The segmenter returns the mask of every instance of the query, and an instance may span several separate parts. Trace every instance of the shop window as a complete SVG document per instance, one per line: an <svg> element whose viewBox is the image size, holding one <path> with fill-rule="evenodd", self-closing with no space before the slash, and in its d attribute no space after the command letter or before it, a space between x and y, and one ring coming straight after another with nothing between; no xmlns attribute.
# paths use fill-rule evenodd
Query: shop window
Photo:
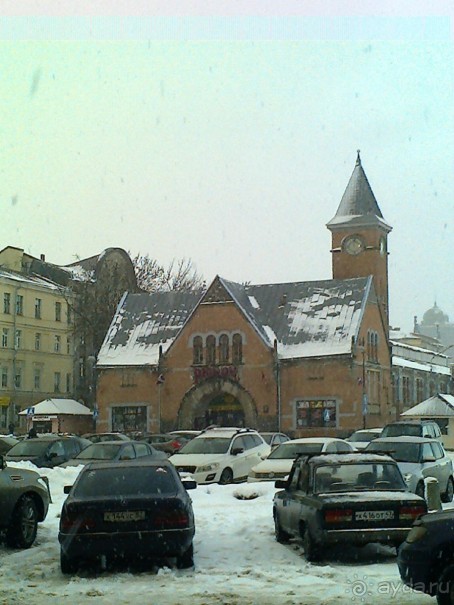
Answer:
<svg viewBox="0 0 454 605"><path fill-rule="evenodd" d="M219 339L219 363L221 364L230 362L229 361L229 339L227 334L222 334Z"/></svg>
<svg viewBox="0 0 454 605"><path fill-rule="evenodd" d="M117 406L112 408L112 431L120 432L127 433L125 432L139 431L143 432L147 430L147 410L146 406Z"/></svg>
<svg viewBox="0 0 454 605"><path fill-rule="evenodd" d="M203 341L201 336L196 336L193 340L193 364L195 365L199 365L203 363Z"/></svg>
<svg viewBox="0 0 454 605"><path fill-rule="evenodd" d="M216 362L216 340L214 335L209 335L206 339L206 361L207 365L214 365Z"/></svg>
<svg viewBox="0 0 454 605"><path fill-rule="evenodd" d="M232 347L232 351L233 363L236 364L241 364L242 362L242 336L238 333L233 335Z"/></svg>
<svg viewBox="0 0 454 605"><path fill-rule="evenodd" d="M319 400L315 399L313 400L300 400L296 402L296 424L297 428L314 427L337 427L337 411L336 400L322 399Z"/></svg>

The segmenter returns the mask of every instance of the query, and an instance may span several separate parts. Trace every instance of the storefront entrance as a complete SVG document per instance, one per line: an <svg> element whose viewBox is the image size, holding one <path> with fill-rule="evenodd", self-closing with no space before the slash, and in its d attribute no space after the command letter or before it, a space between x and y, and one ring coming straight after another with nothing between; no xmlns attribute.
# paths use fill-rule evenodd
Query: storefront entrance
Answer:
<svg viewBox="0 0 454 605"><path fill-rule="evenodd" d="M241 427L245 425L245 415L240 402L233 395L226 393L222 393L205 403L206 408L204 413L194 418L194 429L200 430L210 425L229 426Z"/></svg>

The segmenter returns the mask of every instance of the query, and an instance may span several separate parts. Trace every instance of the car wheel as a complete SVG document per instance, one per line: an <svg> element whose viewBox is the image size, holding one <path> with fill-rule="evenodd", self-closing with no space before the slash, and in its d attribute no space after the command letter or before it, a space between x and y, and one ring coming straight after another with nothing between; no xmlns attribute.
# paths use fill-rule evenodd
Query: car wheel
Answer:
<svg viewBox="0 0 454 605"><path fill-rule="evenodd" d="M225 468L222 472L219 480L219 484L225 485L233 482L233 473L232 469L228 468Z"/></svg>
<svg viewBox="0 0 454 605"><path fill-rule="evenodd" d="M36 538L38 521L38 514L36 505L32 497L28 496L23 496L16 505L12 515L12 519L6 534L6 542L8 546L22 548L27 548L31 547Z"/></svg>
<svg viewBox="0 0 454 605"><path fill-rule="evenodd" d="M417 485L415 492L415 494L423 498L425 498L425 487L423 482L419 482Z"/></svg>
<svg viewBox="0 0 454 605"><path fill-rule="evenodd" d="M438 605L454 605L454 565L449 565L442 571L438 579L437 586L437 592L436 596Z"/></svg>
<svg viewBox="0 0 454 605"><path fill-rule="evenodd" d="M316 544L310 532L309 528L305 528L303 536L303 546L306 559L310 562L314 562L320 559L321 553L320 546Z"/></svg>
<svg viewBox="0 0 454 605"><path fill-rule="evenodd" d="M178 569L186 569L194 567L193 552L193 544L191 543L190 547L180 556L177 559L176 565Z"/></svg>
<svg viewBox="0 0 454 605"><path fill-rule="evenodd" d="M282 529L278 519L277 513L275 511L274 515L274 519L275 537L277 542L282 543L288 543L290 538L290 535Z"/></svg>
<svg viewBox="0 0 454 605"><path fill-rule="evenodd" d="M76 572L78 568L77 564L75 563L74 559L68 556L61 550L60 553L60 566L62 574L71 574Z"/></svg>
<svg viewBox="0 0 454 605"><path fill-rule="evenodd" d="M452 478L451 476L448 480L446 490L442 495L441 500L445 503L451 502L453 501L454 493L454 483Z"/></svg>

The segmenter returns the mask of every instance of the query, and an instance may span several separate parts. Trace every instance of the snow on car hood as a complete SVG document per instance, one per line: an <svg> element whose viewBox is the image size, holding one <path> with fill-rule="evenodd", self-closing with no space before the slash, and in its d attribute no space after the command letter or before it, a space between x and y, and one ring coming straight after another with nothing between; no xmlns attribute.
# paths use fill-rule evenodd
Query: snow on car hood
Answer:
<svg viewBox="0 0 454 605"><path fill-rule="evenodd" d="M229 456L225 454L176 454L169 457L168 460L176 466L202 466L213 463L220 463L226 460Z"/></svg>
<svg viewBox="0 0 454 605"><path fill-rule="evenodd" d="M257 473L282 473L284 472L289 473L291 469L294 459L266 459L253 467L252 470Z"/></svg>

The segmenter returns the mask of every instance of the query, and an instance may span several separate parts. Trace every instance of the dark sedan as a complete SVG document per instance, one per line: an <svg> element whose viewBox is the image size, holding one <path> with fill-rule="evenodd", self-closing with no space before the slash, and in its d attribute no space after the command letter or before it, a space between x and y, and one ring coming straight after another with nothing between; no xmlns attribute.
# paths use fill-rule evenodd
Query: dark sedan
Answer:
<svg viewBox="0 0 454 605"><path fill-rule="evenodd" d="M151 445L144 442L134 441L104 441L96 443L92 443L79 453L79 454L62 465L63 467L85 465L91 462L98 462L102 461L106 462L123 461L133 460L137 458L149 457L157 460L166 459L167 457L165 453L154 449Z"/></svg>
<svg viewBox="0 0 454 605"><path fill-rule="evenodd" d="M404 583L414 589L437 597L438 605L454 605L454 510L448 509L444 511L430 513L423 516L415 522L405 541L400 547L398 555L398 565L401 577Z"/></svg>
<svg viewBox="0 0 454 605"><path fill-rule="evenodd" d="M351 453L299 457L294 463L287 481L276 481L276 487L285 488L274 495L273 508L276 540L285 542L292 538L302 539L306 557L310 562L320 557L325 546L346 543L361 545L371 542L385 543L397 546L404 541L414 520L428 509L424 499L408 492L403 478L396 462L390 456Z"/></svg>
<svg viewBox="0 0 454 605"><path fill-rule="evenodd" d="M29 461L38 467L47 467L52 468L60 465L79 454L84 448L92 443L88 440L75 436L68 436L48 435L48 436L26 439L18 443L9 450L5 456L5 460L10 462Z"/></svg>
<svg viewBox="0 0 454 605"><path fill-rule="evenodd" d="M19 443L19 440L14 437L10 436L8 436L0 435L0 455L6 454L12 447L18 443Z"/></svg>
<svg viewBox="0 0 454 605"><path fill-rule="evenodd" d="M86 466L79 475L74 485L65 487L65 492L69 494L62 507L58 537L61 548L61 572L73 573L84 563L99 559L135 558L140 557L148 559L176 558L177 568L188 568L193 566L193 539L195 531L194 517L191 500L186 490L197 487L195 481L187 481L184 485L173 465L166 460L154 461L142 458L128 463L122 462L105 464L95 463Z"/></svg>

